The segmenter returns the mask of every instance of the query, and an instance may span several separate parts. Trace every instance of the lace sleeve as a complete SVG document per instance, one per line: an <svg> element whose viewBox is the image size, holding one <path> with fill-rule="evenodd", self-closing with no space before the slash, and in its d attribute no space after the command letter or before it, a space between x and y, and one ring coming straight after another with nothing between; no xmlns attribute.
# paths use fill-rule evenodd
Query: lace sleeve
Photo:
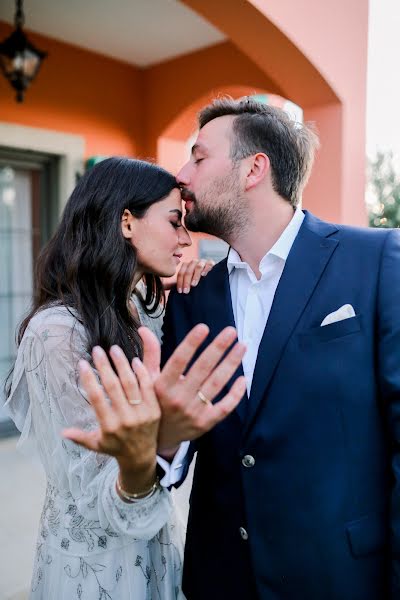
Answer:
<svg viewBox="0 0 400 600"><path fill-rule="evenodd" d="M115 481L118 471L117 461L113 458L86 450L61 436L62 429L72 425L89 431L97 427L95 415L80 384L77 367L79 359L86 356L84 331L82 327L64 307L44 310L32 319L21 343L14 372L12 391L9 401L9 409L18 427L27 434L26 429L31 428L50 484L66 497L72 496L79 512L84 518L98 520L104 529L110 528L116 532L142 539L151 539L167 522L171 509L171 500L168 492L162 488L152 498L132 504L124 503L115 492Z"/></svg>

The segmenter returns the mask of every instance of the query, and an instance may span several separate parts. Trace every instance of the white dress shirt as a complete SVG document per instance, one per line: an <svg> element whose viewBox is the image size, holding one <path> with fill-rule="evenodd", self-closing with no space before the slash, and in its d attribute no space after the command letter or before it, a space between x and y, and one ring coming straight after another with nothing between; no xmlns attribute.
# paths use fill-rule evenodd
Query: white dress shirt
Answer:
<svg viewBox="0 0 400 600"><path fill-rule="evenodd" d="M285 266L288 255L304 219L304 213L297 208L290 222L272 248L265 254L259 265L260 279L258 279L248 264L242 261L238 253L232 247L228 253L227 263L233 312L239 341L246 344L247 350L242 361L244 374L246 378L247 392L249 397L259 347L270 312L277 287Z"/></svg>

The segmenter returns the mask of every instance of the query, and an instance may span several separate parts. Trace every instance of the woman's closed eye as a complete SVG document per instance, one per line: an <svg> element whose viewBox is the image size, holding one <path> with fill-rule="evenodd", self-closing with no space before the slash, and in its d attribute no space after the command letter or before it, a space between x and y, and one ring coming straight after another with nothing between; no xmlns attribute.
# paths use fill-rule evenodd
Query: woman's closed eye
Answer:
<svg viewBox="0 0 400 600"><path fill-rule="evenodd" d="M177 229L181 227L182 227L182 223L179 221L171 221L171 225L175 228L173 229Z"/></svg>

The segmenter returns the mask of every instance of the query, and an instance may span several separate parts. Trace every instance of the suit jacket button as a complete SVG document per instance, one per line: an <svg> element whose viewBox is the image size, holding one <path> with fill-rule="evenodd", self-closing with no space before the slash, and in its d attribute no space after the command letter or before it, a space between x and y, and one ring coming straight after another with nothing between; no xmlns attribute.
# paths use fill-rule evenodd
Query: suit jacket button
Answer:
<svg viewBox="0 0 400 600"><path fill-rule="evenodd" d="M248 534L244 527L240 527L239 530L241 537L244 540L248 540Z"/></svg>
<svg viewBox="0 0 400 600"><path fill-rule="evenodd" d="M245 455L242 460L242 465L245 467L249 468L254 466L255 464L255 459L253 456L249 455Z"/></svg>

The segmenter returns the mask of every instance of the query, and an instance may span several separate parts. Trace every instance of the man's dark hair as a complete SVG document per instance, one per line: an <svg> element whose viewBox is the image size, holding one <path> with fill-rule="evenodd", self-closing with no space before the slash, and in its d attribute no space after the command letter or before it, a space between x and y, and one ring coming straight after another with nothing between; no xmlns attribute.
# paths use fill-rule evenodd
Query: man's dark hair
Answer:
<svg viewBox="0 0 400 600"><path fill-rule="evenodd" d="M303 189L308 181L314 158L315 152L319 145L318 136L309 124L304 124L293 121L286 112L279 108L267 105L249 97L236 100L229 97L225 97L217 99L200 111L198 118L200 130L209 122L219 117L230 115L235 117L233 124L233 139L231 143L231 159L236 161L259 152L265 153L269 158L271 167L273 189L294 207L298 204Z"/></svg>

